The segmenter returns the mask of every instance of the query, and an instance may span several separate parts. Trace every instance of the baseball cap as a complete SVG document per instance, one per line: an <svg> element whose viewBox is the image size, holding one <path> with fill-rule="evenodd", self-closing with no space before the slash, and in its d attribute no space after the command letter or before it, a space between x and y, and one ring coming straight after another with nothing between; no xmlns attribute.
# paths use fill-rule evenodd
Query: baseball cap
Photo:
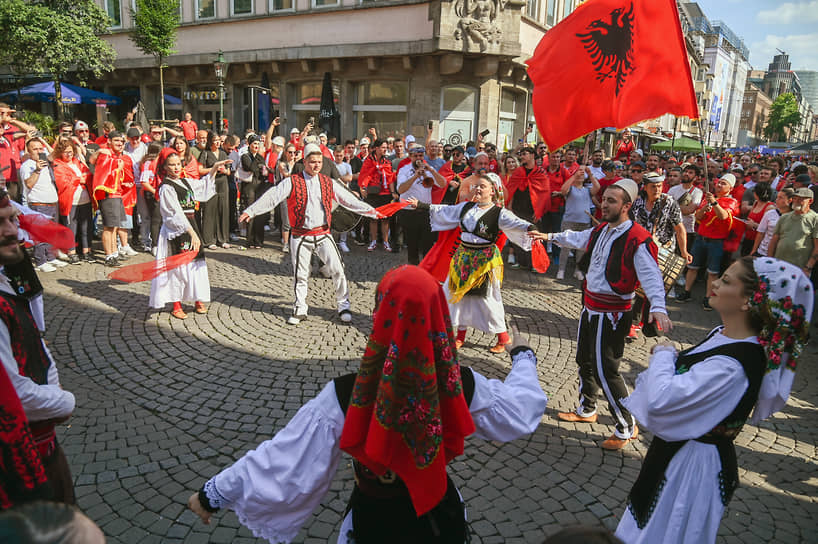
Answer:
<svg viewBox="0 0 818 544"><path fill-rule="evenodd" d="M291 128L290 134L300 134L300 130L297 128L293 128L292 130Z"/></svg>
<svg viewBox="0 0 818 544"><path fill-rule="evenodd" d="M744 169L742 165L738 163L735 164L731 166L731 171L739 171L744 172Z"/></svg>
<svg viewBox="0 0 818 544"><path fill-rule="evenodd" d="M407 135L405 139L405 144L408 146L410 143L415 142L415 138L414 136L410 134L411 135Z"/></svg>
<svg viewBox="0 0 818 544"><path fill-rule="evenodd" d="M796 176L794 180L795 183L798 183L807 187L811 184L811 178L809 174L801 174L797 176Z"/></svg>
<svg viewBox="0 0 818 544"><path fill-rule="evenodd" d="M644 162L640 161L634 161L634 162L630 164L630 166L631 168L635 166L641 167L643 170L646 169L646 166Z"/></svg>
<svg viewBox="0 0 818 544"><path fill-rule="evenodd" d="M76 132L82 130L88 130L89 128L87 124L83 121L77 121L74 126L74 131Z"/></svg>
<svg viewBox="0 0 818 544"><path fill-rule="evenodd" d="M124 140L124 135L120 132L116 130L112 130L114 131L109 132L108 137L109 141L117 138L123 138Z"/></svg>
<svg viewBox="0 0 818 544"><path fill-rule="evenodd" d="M136 127L131 127L126 131L127 138L136 138L140 137L141 133L140 133L139 129L135 128Z"/></svg>
<svg viewBox="0 0 818 544"><path fill-rule="evenodd" d="M814 194L813 193L809 188L805 187L801 187L794 192L793 196L795 197L808 198L812 199L814 198Z"/></svg>
<svg viewBox="0 0 818 544"><path fill-rule="evenodd" d="M272 144L282 147L285 145L285 141L283 137L281 136L277 136L272 140Z"/></svg>
<svg viewBox="0 0 818 544"><path fill-rule="evenodd" d="M360 141L360 145L368 145L370 144L370 140L366 137L362 137Z"/></svg>
<svg viewBox="0 0 818 544"><path fill-rule="evenodd" d="M610 160L603 160L602 165L601 163L601 168L603 171L607 171L614 170L615 166L614 161Z"/></svg>
<svg viewBox="0 0 818 544"><path fill-rule="evenodd" d="M409 154L420 153L422 154L425 153L425 147L419 145L417 145L413 147L409 150Z"/></svg>

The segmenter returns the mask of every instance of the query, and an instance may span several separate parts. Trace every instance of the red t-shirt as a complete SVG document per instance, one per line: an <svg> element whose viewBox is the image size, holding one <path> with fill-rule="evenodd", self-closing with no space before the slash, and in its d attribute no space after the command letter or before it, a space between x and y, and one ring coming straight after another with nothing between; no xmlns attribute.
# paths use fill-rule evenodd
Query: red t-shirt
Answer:
<svg viewBox="0 0 818 544"><path fill-rule="evenodd" d="M721 240L726 239L732 224L732 217L739 215L739 204L737 200L729 196L717 198L719 206L729 213L729 217L725 220L721 220L717 218L713 209L706 213L698 225L697 233L701 236ZM704 198L699 208L704 208L708 203Z"/></svg>
<svg viewBox="0 0 818 544"><path fill-rule="evenodd" d="M189 141L195 139L198 127L195 121L191 120L192 121L185 121L179 122L183 132L184 138Z"/></svg>
<svg viewBox="0 0 818 544"><path fill-rule="evenodd" d="M566 169L560 166L556 171L552 171L547 167L542 167L549 180L550 187L552 192L560 190L565 182L568 178ZM564 197L561 195L552 197L551 202L551 209L554 211L558 211L560 207L564 205L565 203Z"/></svg>
<svg viewBox="0 0 818 544"><path fill-rule="evenodd" d="M618 140L616 147L616 151L613 158L614 161L621 160L619 161L629 162L630 153L635 150L635 146L632 140L627 142L627 143L622 140Z"/></svg>
<svg viewBox="0 0 818 544"><path fill-rule="evenodd" d="M20 156L19 152L8 138L4 136L5 137L0 137L0 169L6 168L0 175L8 182L16 182L18 177L17 174L20 164Z"/></svg>
<svg viewBox="0 0 818 544"><path fill-rule="evenodd" d="M746 189L743 184L738 184L731 190L730 194L733 198L740 202L741 202Z"/></svg>

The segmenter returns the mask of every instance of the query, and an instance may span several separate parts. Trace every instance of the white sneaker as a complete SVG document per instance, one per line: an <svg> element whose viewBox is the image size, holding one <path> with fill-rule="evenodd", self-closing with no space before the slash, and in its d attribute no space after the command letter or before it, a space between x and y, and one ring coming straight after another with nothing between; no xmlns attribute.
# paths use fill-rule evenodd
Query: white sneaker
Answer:
<svg viewBox="0 0 818 544"><path fill-rule="evenodd" d="M269 232L271 229L269 225L264 225L264 230L265 232Z"/></svg>
<svg viewBox="0 0 818 544"><path fill-rule="evenodd" d="M46 262L36 267L37 271L42 272L51 272L56 271L57 268L50 263L51 262Z"/></svg>
<svg viewBox="0 0 818 544"><path fill-rule="evenodd" d="M388 242L384 242L383 245L384 250L387 252L392 252L392 248L390 244Z"/></svg>
<svg viewBox="0 0 818 544"><path fill-rule="evenodd" d="M562 270L558 270L556 277L556 279L561 280L563 280L565 276L565 272Z"/></svg>
<svg viewBox="0 0 818 544"><path fill-rule="evenodd" d="M131 245L127 245L125 246L124 246L119 249L119 253L120 255L124 255L129 257L138 255L138 253L129 246Z"/></svg>
<svg viewBox="0 0 818 544"><path fill-rule="evenodd" d="M582 281L585 279L585 276L583 272L578 270L576 272L575 270L574 276L577 280Z"/></svg>
<svg viewBox="0 0 818 544"><path fill-rule="evenodd" d="M511 253L508 255L507 264L511 265L516 264L516 258L514 254L512 253Z"/></svg>
<svg viewBox="0 0 818 544"><path fill-rule="evenodd" d="M150 251L153 257L154 255L154 258L157 254L157 247L153 246Z"/></svg>
<svg viewBox="0 0 818 544"><path fill-rule="evenodd" d="M231 242L236 242L240 240L240 237L234 233L231 233L229 237Z"/></svg>
<svg viewBox="0 0 818 544"><path fill-rule="evenodd" d="M349 253L350 251L349 247L347 246L346 242L342 241L338 242L338 246L341 252L345 253Z"/></svg>
<svg viewBox="0 0 818 544"><path fill-rule="evenodd" d="M64 267L68 265L68 263L60 260L58 259L54 259L50 261L47 262L52 266L57 268L61 268Z"/></svg>
<svg viewBox="0 0 818 544"><path fill-rule="evenodd" d="M375 251L377 245L377 241L372 241L369 245L367 249L370 253L371 252Z"/></svg>
<svg viewBox="0 0 818 544"><path fill-rule="evenodd" d="M301 321L302 319L306 319L306 315L291 315L287 320L287 324L292 325L298 325Z"/></svg>
<svg viewBox="0 0 818 544"><path fill-rule="evenodd" d="M56 257L61 261L69 262L70 259L68 255L58 249L56 253Z"/></svg>
<svg viewBox="0 0 818 544"><path fill-rule="evenodd" d="M289 243L282 245L282 249L283 253L289 253L290 251Z"/></svg>

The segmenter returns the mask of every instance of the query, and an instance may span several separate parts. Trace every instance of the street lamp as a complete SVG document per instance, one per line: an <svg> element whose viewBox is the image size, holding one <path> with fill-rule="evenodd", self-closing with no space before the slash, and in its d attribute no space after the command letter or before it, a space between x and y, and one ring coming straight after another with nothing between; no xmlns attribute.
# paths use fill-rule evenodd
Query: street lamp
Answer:
<svg viewBox="0 0 818 544"><path fill-rule="evenodd" d="M219 92L219 117L218 128L219 132L224 129L224 112L223 108L224 92L224 79L226 68L226 64L224 61L223 51L219 50L218 55L214 63L215 74L218 82Z"/></svg>

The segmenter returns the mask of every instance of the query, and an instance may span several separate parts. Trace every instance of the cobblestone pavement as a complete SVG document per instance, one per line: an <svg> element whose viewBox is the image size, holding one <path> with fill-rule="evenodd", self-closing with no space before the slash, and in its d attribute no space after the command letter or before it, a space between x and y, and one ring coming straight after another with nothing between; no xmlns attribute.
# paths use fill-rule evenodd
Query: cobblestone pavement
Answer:
<svg viewBox="0 0 818 544"><path fill-rule="evenodd" d="M213 299L208 315L191 314L185 322L148 309L149 283L127 285L106 280L103 265L70 266L43 276L46 292L47 339L60 366L63 385L77 395L77 412L59 433L71 465L80 507L101 526L111 543L257 542L232 513L220 514L206 527L185 509L186 498L208 478L283 427L303 403L316 395L327 380L357 368L369 327L375 285L386 270L404 261L405 254L367 253L358 246L345 258L352 297L353 323L343 326L335 316L329 279L310 279L310 319L293 328L284 323L293 302L289 259L275 246L258 251L222 250L207 252ZM531 436L506 444L468 439L465 454L451 464L451 474L466 500L475 543L539 542L563 525L574 523L616 525L650 439L647 431L620 452L604 452L598 445L612 431L612 420L606 413L596 425L579 425L557 421L556 411L574 408L577 384L574 343L579 306L578 282L553 280L553 268L546 277L507 269L503 295L509 320L527 334L538 357L540 381L550 400L541 424ZM787 410L759 427L747 425L737 441L742 482L721 524L720 542L814 542L818 529L816 446L818 431L816 348L812 345L804 357ZM299 536L296 542L334 542L352 483L350 459L346 456L327 496ZM668 304L677 327L670 337L686 345L698 340L715 324L718 316L691 302L684 305ZM489 377L503 378L511 365L508 356L488 353L492 338L470 331L461 360ZM629 385L645 366L652 341L641 338L628 346L621 368Z"/></svg>

